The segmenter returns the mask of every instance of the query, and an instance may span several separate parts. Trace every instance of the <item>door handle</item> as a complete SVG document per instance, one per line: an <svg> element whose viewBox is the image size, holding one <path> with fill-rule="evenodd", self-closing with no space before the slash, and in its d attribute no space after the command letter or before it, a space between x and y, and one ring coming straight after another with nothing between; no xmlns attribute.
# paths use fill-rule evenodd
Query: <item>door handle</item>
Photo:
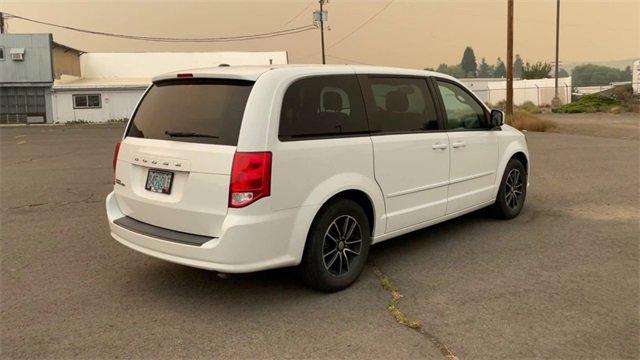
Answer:
<svg viewBox="0 0 640 360"><path fill-rule="evenodd" d="M466 144L464 141L460 141L458 142L454 142L452 145L453 148L463 148L467 145Z"/></svg>
<svg viewBox="0 0 640 360"><path fill-rule="evenodd" d="M437 150L442 150L447 149L448 145L444 143L437 143L432 145L432 149Z"/></svg>

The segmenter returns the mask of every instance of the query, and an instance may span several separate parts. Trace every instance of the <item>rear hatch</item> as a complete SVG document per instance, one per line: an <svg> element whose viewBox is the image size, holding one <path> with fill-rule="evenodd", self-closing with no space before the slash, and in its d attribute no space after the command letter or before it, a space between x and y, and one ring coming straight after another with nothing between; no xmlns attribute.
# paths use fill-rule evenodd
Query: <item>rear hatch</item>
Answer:
<svg viewBox="0 0 640 360"><path fill-rule="evenodd" d="M246 103L253 85L252 81L190 78L165 80L154 83L144 96L135 112L121 144L117 160L114 189L119 206L124 214L139 221L160 227L183 232L214 237L219 236L221 225L227 213L228 205L230 174Z"/></svg>

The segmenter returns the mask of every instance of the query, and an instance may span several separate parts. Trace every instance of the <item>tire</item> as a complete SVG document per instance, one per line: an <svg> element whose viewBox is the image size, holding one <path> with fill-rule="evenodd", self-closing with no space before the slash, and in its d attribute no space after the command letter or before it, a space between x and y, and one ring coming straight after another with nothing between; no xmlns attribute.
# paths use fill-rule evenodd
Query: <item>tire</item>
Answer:
<svg viewBox="0 0 640 360"><path fill-rule="evenodd" d="M518 159L511 159L506 166L497 196L496 200L492 207L493 213L496 217L503 219L512 219L518 216L523 208L526 197L528 179L526 170L523 164Z"/></svg>
<svg viewBox="0 0 640 360"><path fill-rule="evenodd" d="M300 268L300 274L304 283L313 288L328 292L334 292L347 288L356 280L362 271L368 256L371 239L370 225L367 217L361 206L349 199L338 199L322 207L310 227ZM347 232L344 228L346 222Z"/></svg>

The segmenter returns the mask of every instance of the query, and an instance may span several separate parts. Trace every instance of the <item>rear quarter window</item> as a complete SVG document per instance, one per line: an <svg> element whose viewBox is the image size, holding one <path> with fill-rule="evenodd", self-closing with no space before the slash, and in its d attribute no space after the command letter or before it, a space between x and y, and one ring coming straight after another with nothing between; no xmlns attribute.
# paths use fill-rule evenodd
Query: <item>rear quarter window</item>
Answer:
<svg viewBox="0 0 640 360"><path fill-rule="evenodd" d="M376 76L369 76L369 81L373 102L370 113L370 117L376 129L386 134L430 131L439 130L437 115L434 101L428 88L426 78L398 77Z"/></svg>
<svg viewBox="0 0 640 360"><path fill-rule="evenodd" d="M132 137L165 140L237 146L241 124L248 98L254 82L245 81L210 79L190 79L188 80L172 80L155 83L144 96L132 119L127 135Z"/></svg>
<svg viewBox="0 0 640 360"><path fill-rule="evenodd" d="M279 139L283 141L348 136L367 135L369 130L364 106L364 102L358 81L355 75L327 75L325 76L316 76L300 79L291 84L284 95L279 127Z"/></svg>

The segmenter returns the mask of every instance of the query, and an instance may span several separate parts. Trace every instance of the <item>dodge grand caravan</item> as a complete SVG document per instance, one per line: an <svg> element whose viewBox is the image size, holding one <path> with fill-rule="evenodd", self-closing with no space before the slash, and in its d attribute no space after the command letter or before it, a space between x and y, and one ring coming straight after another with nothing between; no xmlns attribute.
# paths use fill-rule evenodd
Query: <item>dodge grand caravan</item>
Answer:
<svg viewBox="0 0 640 360"><path fill-rule="evenodd" d="M111 234L120 243L145 254L180 264L227 273L247 272L297 265L306 284L327 291L341 290L355 281L365 265L370 245L488 206L501 218L509 219L519 215L525 201L529 171L529 156L524 134L503 123L503 112L488 109L477 97L454 78L434 72L363 66L268 66L201 69L156 77L138 104L121 141L116 144L114 158L114 191L105 199Z"/></svg>

